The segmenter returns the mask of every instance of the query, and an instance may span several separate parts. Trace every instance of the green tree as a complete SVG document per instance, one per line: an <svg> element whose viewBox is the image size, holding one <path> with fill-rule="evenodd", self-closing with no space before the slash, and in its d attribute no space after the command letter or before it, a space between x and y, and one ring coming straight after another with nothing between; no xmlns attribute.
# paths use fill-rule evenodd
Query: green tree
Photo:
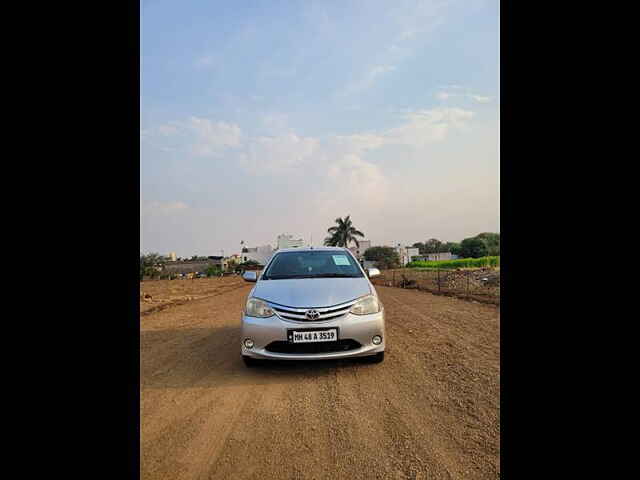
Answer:
<svg viewBox="0 0 640 480"><path fill-rule="evenodd" d="M354 227L350 219L350 214L343 219L339 217L335 221L337 226L330 227L327 231L330 235L324 239L324 245L331 246L348 247L350 242L354 242L359 248L359 243L356 237L364 237L364 234Z"/></svg>
<svg viewBox="0 0 640 480"><path fill-rule="evenodd" d="M254 270L257 268L255 267L260 267L260 263L254 260L248 260L244 262L237 265L236 270L236 271L241 270L247 269Z"/></svg>
<svg viewBox="0 0 640 480"><path fill-rule="evenodd" d="M449 252L453 255L460 255L460 244L455 242L446 242L443 246L443 252Z"/></svg>
<svg viewBox="0 0 640 480"><path fill-rule="evenodd" d="M476 237L484 242L487 247L488 251L488 255L495 256L500 256L500 234L498 233L484 232L477 235Z"/></svg>
<svg viewBox="0 0 640 480"><path fill-rule="evenodd" d="M211 265L205 270L205 274L209 277L215 276L219 276L221 272L221 269L216 266Z"/></svg>
<svg viewBox="0 0 640 480"><path fill-rule="evenodd" d="M425 254L425 244L422 242L417 242L413 244L412 247L417 248L419 249L419 253L421 254Z"/></svg>
<svg viewBox="0 0 640 480"><path fill-rule="evenodd" d="M376 267L383 269L398 268L400 265L400 260L397 251L391 247L381 246L375 246L367 249L364 253L365 260L376 262Z"/></svg>
<svg viewBox="0 0 640 480"><path fill-rule="evenodd" d="M425 243L424 253L439 253L443 252L442 247L443 249L443 244L440 240L433 238L428 240Z"/></svg>
<svg viewBox="0 0 640 480"><path fill-rule="evenodd" d="M481 239L476 237L467 238L462 241L460 245L460 256L463 258L478 258L483 257L488 255L488 249L486 245Z"/></svg>
<svg viewBox="0 0 640 480"><path fill-rule="evenodd" d="M146 254L140 254L140 280L142 280L144 276L147 276L153 278L159 277L161 272L164 265L169 259L157 253L150 253Z"/></svg>

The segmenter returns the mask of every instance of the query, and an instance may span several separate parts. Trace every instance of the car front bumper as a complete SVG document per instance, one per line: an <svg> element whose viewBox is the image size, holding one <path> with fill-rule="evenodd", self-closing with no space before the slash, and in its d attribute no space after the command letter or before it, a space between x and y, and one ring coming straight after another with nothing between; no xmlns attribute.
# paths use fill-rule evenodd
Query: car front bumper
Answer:
<svg viewBox="0 0 640 480"><path fill-rule="evenodd" d="M242 323L240 343L242 355L259 359L298 360L310 360L333 359L369 356L385 350L386 335L383 309L379 313L367 315L356 315L349 313L338 319L332 319L327 321L303 322L285 320L275 315L267 318L250 317L241 313ZM350 350L334 352L310 353L279 353L266 350L267 346L273 342L288 342L287 331L292 329L299 330L311 330L329 328L337 328L339 340L351 339L360 343L361 347ZM254 343L253 348L247 349L244 345L244 341L249 337ZM373 344L372 337L379 334L382 338L382 342L378 345Z"/></svg>

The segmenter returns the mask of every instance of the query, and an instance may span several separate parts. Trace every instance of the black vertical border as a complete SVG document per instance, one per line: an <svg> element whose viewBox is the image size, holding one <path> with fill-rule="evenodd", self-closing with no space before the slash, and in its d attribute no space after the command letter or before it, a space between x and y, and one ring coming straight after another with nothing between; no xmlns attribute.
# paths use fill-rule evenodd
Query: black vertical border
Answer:
<svg viewBox="0 0 640 480"><path fill-rule="evenodd" d="M129 308L133 314L130 321L126 323L126 331L122 333L127 340L126 351L128 352L126 394L128 412L126 416L127 442L127 478L139 478L140 474L140 349L139 265L140 223L139 215L132 215L130 231L138 231L137 240L130 250L130 255L127 262L131 269L128 277L127 290L131 292ZM140 70L141 60L140 56L141 46L141 2L124 2L129 9L127 17L127 37L131 46L126 57L128 77L127 104L132 112L128 117L127 128L132 140L131 151L131 159L137 158L137 162L131 162L137 168L132 168L129 189L133 193L130 205L140 204L140 106L141 74Z"/></svg>
<svg viewBox="0 0 640 480"><path fill-rule="evenodd" d="M117 86L118 97L114 98L118 107L111 123L116 126L122 125L123 143L120 154L113 152L114 159L122 165L121 172L116 172L114 182L119 188L113 194L127 199L119 204L120 217L127 222L126 227L114 224L114 230L123 232L115 237L121 252L118 268L127 270L126 279L122 276L119 288L121 297L127 299L122 311L128 314L115 322L121 330L115 342L122 345L122 362L119 369L122 373L122 378L115 381L122 381L122 395L113 398L121 407L121 417L114 420L117 425L123 425L115 439L123 443L113 446L119 449L124 462L115 473L122 478L138 479L140 475L140 344L139 270L140 220L139 214L140 194L140 143L141 39L142 1L125 2L122 23L124 27L121 31L114 30L111 39L119 39L119 48L114 53L114 61L122 63L122 70L108 76Z"/></svg>
<svg viewBox="0 0 640 480"><path fill-rule="evenodd" d="M509 342L504 340L509 337L508 328L504 319L509 317L510 307L510 245L512 231L510 227L512 218L506 199L514 192L509 181L512 175L510 162L503 162L504 158L508 156L509 148L504 149L507 144L502 139L509 135L509 128L502 127L508 125L511 112L509 108L510 102L510 83L509 68L511 44L510 40L513 33L513 23L510 19L512 4L503 0L500 3L500 142L499 146L500 152L500 264L501 290L500 295L500 380L499 384L500 392L500 474L508 479L509 465L509 435L511 423L507 420L509 413L509 392L508 388L510 373L509 365L507 360L509 356Z"/></svg>

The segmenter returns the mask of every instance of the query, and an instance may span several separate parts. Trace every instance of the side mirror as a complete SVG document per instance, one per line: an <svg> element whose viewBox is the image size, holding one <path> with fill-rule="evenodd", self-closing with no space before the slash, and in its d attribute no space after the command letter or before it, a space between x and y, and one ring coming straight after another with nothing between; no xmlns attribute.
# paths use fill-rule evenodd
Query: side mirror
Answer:
<svg viewBox="0 0 640 480"><path fill-rule="evenodd" d="M257 280L257 272L255 271L245 271L242 276L243 279L248 282L256 282Z"/></svg>
<svg viewBox="0 0 640 480"><path fill-rule="evenodd" d="M379 269L377 268L368 268L367 271L370 278L372 277L379 276L381 273Z"/></svg>

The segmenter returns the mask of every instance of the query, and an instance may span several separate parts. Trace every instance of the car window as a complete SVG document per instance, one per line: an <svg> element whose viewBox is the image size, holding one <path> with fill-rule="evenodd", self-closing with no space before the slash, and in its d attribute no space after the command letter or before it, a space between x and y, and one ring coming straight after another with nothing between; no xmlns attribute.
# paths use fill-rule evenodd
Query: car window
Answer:
<svg viewBox="0 0 640 480"><path fill-rule="evenodd" d="M335 277L362 277L363 275L350 254L337 250L339 251L321 251L287 252L280 253L275 256L262 278L263 280L292 278Z"/></svg>

